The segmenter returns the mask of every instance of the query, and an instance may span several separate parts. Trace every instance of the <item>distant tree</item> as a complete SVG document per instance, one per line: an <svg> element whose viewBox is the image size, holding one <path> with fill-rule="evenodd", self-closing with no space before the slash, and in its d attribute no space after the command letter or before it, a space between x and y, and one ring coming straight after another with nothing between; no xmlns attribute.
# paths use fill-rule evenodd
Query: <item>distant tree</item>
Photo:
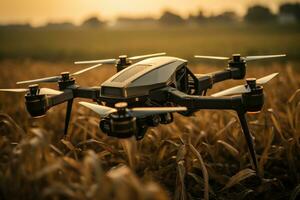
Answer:
<svg viewBox="0 0 300 200"><path fill-rule="evenodd" d="M155 26L157 24L157 20L155 18L149 17L134 18L126 17L118 17L116 21L115 26L121 27L125 27L144 26Z"/></svg>
<svg viewBox="0 0 300 200"><path fill-rule="evenodd" d="M138 23L155 23L156 21L156 19L151 17L134 18L126 17L119 17L118 19L117 17L117 22L120 23L133 23L131 24Z"/></svg>
<svg viewBox="0 0 300 200"><path fill-rule="evenodd" d="M188 19L189 22L196 23L200 23L207 22L211 23L216 22L226 22L224 23L234 22L238 20L238 17L236 13L232 11L227 11L218 15L213 15L208 17L204 16L203 12L201 11L197 14L199 15L190 15Z"/></svg>
<svg viewBox="0 0 300 200"><path fill-rule="evenodd" d="M68 29L76 27L71 23L69 22L57 23L50 22L46 24L43 28L56 29Z"/></svg>
<svg viewBox="0 0 300 200"><path fill-rule="evenodd" d="M32 28L30 24L26 23L24 24L0 24L0 28L5 28L20 29L28 29Z"/></svg>
<svg viewBox="0 0 300 200"><path fill-rule="evenodd" d="M294 17L299 23L300 21L300 3L284 3L286 4L282 4L279 8L279 15L290 15Z"/></svg>
<svg viewBox="0 0 300 200"><path fill-rule="evenodd" d="M87 19L82 23L83 28L84 27L97 28L105 25L105 22L104 22L100 20L96 17L91 17Z"/></svg>
<svg viewBox="0 0 300 200"><path fill-rule="evenodd" d="M167 11L160 17L159 21L160 23L170 25L177 25L182 24L186 21L178 15L174 13Z"/></svg>
<svg viewBox="0 0 300 200"><path fill-rule="evenodd" d="M248 7L247 13L244 17L245 21L253 23L261 23L274 21L276 20L276 16L271 12L269 8L257 5L249 8Z"/></svg>
<svg viewBox="0 0 300 200"><path fill-rule="evenodd" d="M238 18L236 13L232 11L227 11L225 12L215 16L214 17L215 20L225 22L232 22L237 21Z"/></svg>
<svg viewBox="0 0 300 200"><path fill-rule="evenodd" d="M197 15L190 15L188 19L189 22L196 23L200 23L205 22L206 18L204 15L202 11L199 11Z"/></svg>

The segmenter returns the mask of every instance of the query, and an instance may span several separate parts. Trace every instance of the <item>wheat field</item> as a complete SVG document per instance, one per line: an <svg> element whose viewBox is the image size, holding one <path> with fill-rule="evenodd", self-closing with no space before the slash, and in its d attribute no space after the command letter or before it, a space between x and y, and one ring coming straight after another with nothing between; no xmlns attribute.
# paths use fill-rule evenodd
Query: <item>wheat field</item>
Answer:
<svg viewBox="0 0 300 200"><path fill-rule="evenodd" d="M299 137L300 133L300 89L300 75L295 63L278 64L274 63L269 66L249 65L247 77L263 76L273 72L280 72L279 76L264 87L266 101L262 112L248 115L251 132L254 138L259 164L259 176L252 170L245 141L235 113L228 111L200 111L190 118L176 115L174 123L150 129L141 142L130 139L123 140L107 137L98 128L99 118L89 111L75 104L68 136L63 135L64 105L51 109L45 117L37 119L31 119L26 112L24 106L23 95L0 94L0 188L0 199L116 199L120 200L131 199L181 199L297 199L300 189L299 181L300 151ZM1 87L15 87L15 81L57 74L67 70L76 71L83 66L74 66L64 62L51 63L43 61L20 61L6 60L1 62ZM104 66L77 78L79 85L89 86L98 85L114 73L114 66ZM195 73L204 73L220 69L206 65L190 66ZM228 81L223 84L218 84L210 93L244 82L242 81ZM57 87L48 84L44 86Z"/></svg>
<svg viewBox="0 0 300 200"><path fill-rule="evenodd" d="M300 75L299 60L300 56L299 27L242 25L235 26L205 25L198 27L176 27L155 29L120 30L100 29L51 30L39 29L22 30L16 29L0 29L0 88L15 88L18 81L57 75L64 70L74 72L87 66L77 66L71 63L76 60L110 58L121 54L136 55L166 51L170 55L188 59L190 69L195 73L207 73L225 68L227 63L219 62L209 62L203 63L193 58L194 54L225 56L238 52L247 55L287 53L287 58L247 64L247 77L261 77L278 71L280 75L264 86L265 102L263 109L260 113L252 113L247 115L251 133L253 135L260 169L257 174L252 170L245 140L236 113L229 111L213 111L201 110L191 117L184 117L176 114L174 123L149 129L142 141L136 141L132 138L124 140L108 137L99 130L99 117L76 103L80 100L75 99L68 135L63 135L65 111L66 105L60 105L49 110L46 116L33 120L26 111L23 94L8 94L0 93L0 199L66 199L167 200L213 199L217 200L234 199L298 199L300 194ZM98 86L116 72L114 66L104 65L76 78L77 83L82 86ZM243 80L233 80L216 84L208 94L243 83ZM56 84L42 84L42 86L56 89Z"/></svg>

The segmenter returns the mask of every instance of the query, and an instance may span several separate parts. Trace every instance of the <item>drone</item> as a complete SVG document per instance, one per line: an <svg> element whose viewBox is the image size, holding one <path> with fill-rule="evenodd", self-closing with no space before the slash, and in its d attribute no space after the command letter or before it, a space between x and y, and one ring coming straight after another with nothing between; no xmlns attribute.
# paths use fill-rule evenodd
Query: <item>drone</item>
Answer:
<svg viewBox="0 0 300 200"><path fill-rule="evenodd" d="M275 73L258 79L248 77L245 84L221 91L208 96L207 91L217 83L231 79L239 80L245 78L247 62L261 59L282 57L286 54L257 56L242 56L238 54L234 54L230 57L206 56L195 55L197 59L228 60L228 65L224 70L205 74L195 74L189 69L187 60L175 57L166 56L166 52L146 55L130 57L123 55L114 59L110 59L74 62L77 64L96 64L92 66L71 74L63 71L61 75L32 80L17 82L17 84L30 84L28 88L20 89L0 89L5 92L25 92L25 103L27 110L32 117L44 116L49 109L59 104L67 103L64 134L67 134L72 109L73 99L78 98L92 99L95 103L85 102L78 103L97 113L101 118L99 126L103 133L113 137L122 138L128 138L133 136L138 140L142 139L146 133L148 128L173 122L173 112L186 116L191 116L197 111L207 109L234 110L237 114L247 143L253 167L257 170L258 166L253 141L246 119L246 112L258 112L263 108L264 100L263 85L279 74ZM82 87L76 84L75 76L101 66L103 64L114 64L118 72L97 87ZM39 87L38 83L58 83L58 90Z"/></svg>

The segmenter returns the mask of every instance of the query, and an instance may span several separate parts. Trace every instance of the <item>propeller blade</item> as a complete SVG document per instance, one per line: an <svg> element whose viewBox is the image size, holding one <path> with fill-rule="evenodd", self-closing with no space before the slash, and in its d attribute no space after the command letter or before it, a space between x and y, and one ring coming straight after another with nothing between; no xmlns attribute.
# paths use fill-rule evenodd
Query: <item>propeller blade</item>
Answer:
<svg viewBox="0 0 300 200"><path fill-rule="evenodd" d="M42 95L58 95L63 93L64 92L60 91L48 88L40 88L39 90L39 94Z"/></svg>
<svg viewBox="0 0 300 200"><path fill-rule="evenodd" d="M256 83L261 85L266 83L278 75L280 73L275 73L271 74L267 76L261 78L256 81Z"/></svg>
<svg viewBox="0 0 300 200"><path fill-rule="evenodd" d="M105 117L111 113L118 111L114 108L109 107L96 104L85 102L80 102L78 103L90 109L100 115L100 117Z"/></svg>
<svg viewBox="0 0 300 200"><path fill-rule="evenodd" d="M287 55L285 54L280 54L278 55L269 55L255 56L247 56L243 59L246 61L250 61L262 59L275 58L280 57L284 57Z"/></svg>
<svg viewBox="0 0 300 200"><path fill-rule="evenodd" d="M29 84L36 83L47 82L51 83L49 82L57 82L60 78L60 76L52 76L54 77L49 77L38 79L24 81L20 81L16 83L19 84Z"/></svg>
<svg viewBox="0 0 300 200"><path fill-rule="evenodd" d="M115 64L117 61L117 59L101 59L103 60L98 60L82 61L77 61L73 63L75 64Z"/></svg>
<svg viewBox="0 0 300 200"><path fill-rule="evenodd" d="M231 95L235 94L239 94L251 92L251 89L248 87L244 85L238 85L240 86L236 86L222 91L211 95L211 96L216 97Z"/></svg>
<svg viewBox="0 0 300 200"><path fill-rule="evenodd" d="M164 52L161 53L158 53L145 55L135 56L128 58L131 60L135 60L147 58L158 56L162 56L167 54Z"/></svg>
<svg viewBox="0 0 300 200"><path fill-rule="evenodd" d="M186 111L188 109L185 107L142 107L138 108L134 108L130 109L130 111L134 117L138 117L150 115L161 114L172 112ZM105 117L111 113L116 112L117 110L117 109L109 107L91 103L85 102L80 102L78 103L92 110L98 114L102 117Z"/></svg>
<svg viewBox="0 0 300 200"><path fill-rule="evenodd" d="M29 89L25 89L22 88L18 89L0 89L0 92L13 92L20 93L29 91Z"/></svg>
<svg viewBox="0 0 300 200"><path fill-rule="evenodd" d="M185 107L143 107L145 108L142 107L138 108L134 108L130 109L131 112L134 117L148 116L150 115L163 114L167 113L172 112L186 111L188 109Z"/></svg>
<svg viewBox="0 0 300 200"><path fill-rule="evenodd" d="M99 64L83 69L72 74L70 75L74 76L79 75L83 73L98 67L102 65L103 64Z"/></svg>
<svg viewBox="0 0 300 200"><path fill-rule="evenodd" d="M63 92L56 90L48 88L40 88L39 90L39 94L42 95L58 95L62 93L63 93ZM28 89L23 88L19 88L17 89L0 89L0 93L1 91L4 92L11 92L22 93L27 92L30 90Z"/></svg>
<svg viewBox="0 0 300 200"><path fill-rule="evenodd" d="M194 57L196 58L205 59L220 60L228 60L231 58L227 57L213 56L209 56L195 55Z"/></svg>
<svg viewBox="0 0 300 200"><path fill-rule="evenodd" d="M16 83L18 84L25 84L42 83L50 83L59 81L61 78L61 76L51 76L53 77L49 77L37 79L32 80L20 81ZM72 74L70 75L73 76L79 75L81 74L88 71L98 67L102 65L103 64L99 64L83 69Z"/></svg>
<svg viewBox="0 0 300 200"><path fill-rule="evenodd" d="M239 94L251 92L251 88L246 85L240 85L222 91L211 95L211 96L216 97L224 96L228 95ZM274 73L267 76L261 78L257 80L256 79L256 84L261 85L265 84L266 83L278 75L280 73Z"/></svg>

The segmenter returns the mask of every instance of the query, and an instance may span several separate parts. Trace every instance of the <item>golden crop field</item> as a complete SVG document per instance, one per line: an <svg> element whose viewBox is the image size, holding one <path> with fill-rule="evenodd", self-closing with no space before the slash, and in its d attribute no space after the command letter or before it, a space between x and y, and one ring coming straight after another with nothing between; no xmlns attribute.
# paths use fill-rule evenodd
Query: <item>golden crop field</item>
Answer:
<svg viewBox="0 0 300 200"><path fill-rule="evenodd" d="M184 117L176 114L174 123L150 129L143 140L136 142L133 138L124 140L108 137L99 130L99 117L77 104L78 100L75 102L68 136L63 135L65 104L49 110L45 118L31 119L25 109L23 94L0 94L0 199L116 199L120 200L135 199L151 200L180 199L298 199L300 191L300 97L299 42L300 30L296 27L287 29L267 27L255 27L241 26L233 27L205 27L181 29L177 28L150 30L53 30L47 31L38 29L23 31L0 30L0 88L14 88L17 81L56 75L63 71L76 71L84 67L73 65L71 60L108 58L124 53L135 55L165 51L170 55L191 59L190 67L194 73L206 73L225 68L227 63L219 62L201 63L192 58L193 53L224 56L239 52L244 55L288 53L288 58L257 63L247 63L247 77L261 77L277 71L281 74L264 87L265 101L263 110L259 113L247 114L250 130L253 135L259 163L259 175L252 170L245 140L235 113L230 111L211 111L201 110L191 117ZM83 86L97 86L116 72L114 66L104 66L77 77L77 83ZM243 83L242 80L219 83L208 94ZM42 84L46 87L56 88L56 84Z"/></svg>
<svg viewBox="0 0 300 200"><path fill-rule="evenodd" d="M298 41L300 37L300 28L296 25L291 26L267 25L248 25L244 24L232 25L215 25L205 24L197 27L183 26L179 27L141 28L136 27L120 29L107 28L93 29L82 29L84 28L62 30L52 29L30 29L26 30L10 29L0 29L0 58L4 59L11 58L32 58L46 60L57 61L64 60L73 61L77 59L95 59L115 57L122 54L133 55L145 54L155 52L166 52L171 55L181 57L192 60L194 54L217 55L229 56L233 53L240 53L244 55L287 53L290 60L300 59L300 45Z"/></svg>

